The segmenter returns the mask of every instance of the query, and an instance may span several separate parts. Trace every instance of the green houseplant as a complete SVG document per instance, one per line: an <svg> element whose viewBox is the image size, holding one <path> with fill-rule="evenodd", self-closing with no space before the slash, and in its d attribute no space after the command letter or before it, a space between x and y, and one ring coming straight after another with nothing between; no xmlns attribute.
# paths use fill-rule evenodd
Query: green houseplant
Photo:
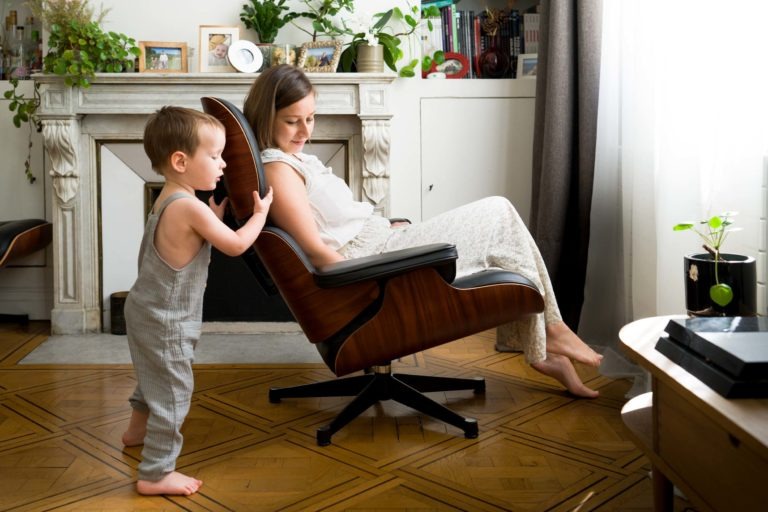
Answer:
<svg viewBox="0 0 768 512"><path fill-rule="evenodd" d="M291 23L299 29L311 36L313 42L317 40L318 35L324 35L331 38L335 38L344 35L350 35L351 31L346 25L345 19L336 20L336 17L345 11L350 13L354 12L354 0L299 0L305 5L307 10L303 12L295 14L292 18ZM299 25L295 20L300 17L310 20L311 26L311 31Z"/></svg>
<svg viewBox="0 0 768 512"><path fill-rule="evenodd" d="M419 6L412 6L407 14L397 7L382 12L373 14L370 21L367 16L358 17L353 36L346 49L341 53L341 70L348 72L352 70L358 58L361 47L380 45L382 49L384 63L393 71L398 72L400 76L407 77L415 76L415 69L419 61L414 59L398 71L397 62L405 56L401 46L403 41L414 33L419 27L421 18L426 19L428 31L434 29L431 18L440 16L439 8L433 5L425 7L421 12ZM440 64L444 59L444 52L437 52L432 56L425 56L421 66L429 69L434 59Z"/></svg>
<svg viewBox="0 0 768 512"><path fill-rule="evenodd" d="M284 5L286 0L251 0L250 4L243 4L240 16L241 21L245 24L246 28L251 29L256 33L261 43L270 44L274 43L280 29L301 14L289 12L289 8Z"/></svg>
<svg viewBox="0 0 768 512"><path fill-rule="evenodd" d="M65 82L68 86L87 88L96 72L121 72L133 69L134 59L140 55L140 50L136 45L135 40L121 33L103 31L100 25L108 11L102 10L97 14L89 5L88 0L28 0L28 4L34 15L40 18L49 31L48 50L43 59L43 72L65 76ZM4 92L4 97L10 100L9 109L14 112L13 121L15 126L20 127L22 123L30 123L30 138L32 128L40 129L39 123L35 115L40 99L36 87L32 97L21 95L18 90L18 80L10 80L10 89ZM31 137L25 164L25 172L30 183L34 183L35 178L30 169Z"/></svg>
<svg viewBox="0 0 768 512"><path fill-rule="evenodd" d="M683 222L672 227L674 231L694 231L703 242L704 253L692 253L685 256L684 265L686 284L686 303L689 314L700 316L717 316L754 315L756 310L756 275L755 258L722 252L722 246L730 234L741 229L732 227L737 212L728 211L697 222Z"/></svg>

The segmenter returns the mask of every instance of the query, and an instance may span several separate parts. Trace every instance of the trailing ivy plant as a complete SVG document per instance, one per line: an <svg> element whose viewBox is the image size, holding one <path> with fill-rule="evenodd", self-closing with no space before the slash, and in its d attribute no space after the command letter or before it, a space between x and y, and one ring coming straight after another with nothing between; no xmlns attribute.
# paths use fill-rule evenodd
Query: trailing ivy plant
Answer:
<svg viewBox="0 0 768 512"><path fill-rule="evenodd" d="M96 72L108 72L117 73L133 68L134 59L140 55L140 50L136 45L135 40L123 34L114 32L104 32L99 25L107 12L102 9L98 15L89 5L87 0L29 0L28 4L34 14L42 20L49 30L48 50L43 59L43 72L64 76L65 83L69 86L87 88ZM4 97L9 100L9 108L13 113L13 122L16 127L21 127L22 123L29 123L30 135L27 158L25 162L25 172L30 183L34 183L35 178L30 169L31 145L32 129L40 130L40 124L35 113L41 101L36 83L33 97L22 96L18 90L19 80L10 80L10 89L4 92Z"/></svg>
<svg viewBox="0 0 768 512"><path fill-rule="evenodd" d="M4 98L10 100L9 109L14 112L12 120L14 125L20 129L23 123L28 124L27 155L24 163L25 175L31 185L37 180L31 169L31 149L33 145L32 140L33 131L41 132L41 123L35 118L35 113L40 103L39 84L35 83L32 98L24 97L18 90L19 80L14 78L9 80L11 88L4 93Z"/></svg>

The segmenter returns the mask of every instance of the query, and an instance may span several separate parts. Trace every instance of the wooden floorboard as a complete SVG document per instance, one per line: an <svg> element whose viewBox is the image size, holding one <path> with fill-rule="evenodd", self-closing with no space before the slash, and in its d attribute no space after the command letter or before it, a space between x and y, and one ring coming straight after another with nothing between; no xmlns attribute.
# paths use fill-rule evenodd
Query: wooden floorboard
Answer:
<svg viewBox="0 0 768 512"><path fill-rule="evenodd" d="M196 391L183 431L184 443L177 469L205 481L199 493L189 497L141 497L133 489L141 448L124 448L119 440L130 415L127 400L136 382L130 365L23 365L18 362L49 336L48 322L31 322L26 326L0 324L0 510L65 510L308 511L441 510L492 511L651 511L652 504L648 462L631 442L619 416L630 382L602 377L593 369L577 366L582 379L602 393L597 400L577 400L562 390L557 383L531 370L520 354L495 352L490 331L414 355L395 364L396 371L485 378L487 386L484 396L462 391L429 395L460 414L479 419L480 437L468 441L459 430L394 403L380 402L333 436L333 445L317 447L314 430L330 421L350 398L285 399L279 404L268 403L267 388L324 380L334 377L323 365L195 365ZM677 500L675 510L693 511L685 501Z"/></svg>

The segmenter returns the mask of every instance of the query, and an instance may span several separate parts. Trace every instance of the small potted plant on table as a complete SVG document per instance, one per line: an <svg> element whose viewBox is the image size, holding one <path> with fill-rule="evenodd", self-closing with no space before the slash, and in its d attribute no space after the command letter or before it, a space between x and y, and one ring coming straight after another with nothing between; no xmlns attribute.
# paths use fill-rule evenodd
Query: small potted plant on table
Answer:
<svg viewBox="0 0 768 512"><path fill-rule="evenodd" d="M736 212L726 212L698 222L688 222L677 224L672 228L676 231L691 230L698 234L703 241L704 253L691 253L684 257L686 308L689 315L696 316L754 316L757 310L756 261L753 257L738 254L722 253L720 249L730 233L740 228L731 228Z"/></svg>

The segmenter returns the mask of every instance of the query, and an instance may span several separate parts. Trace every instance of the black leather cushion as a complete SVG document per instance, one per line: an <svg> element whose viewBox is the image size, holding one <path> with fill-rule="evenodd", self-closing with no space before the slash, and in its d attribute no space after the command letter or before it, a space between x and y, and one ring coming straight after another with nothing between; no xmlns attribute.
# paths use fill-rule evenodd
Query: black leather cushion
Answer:
<svg viewBox="0 0 768 512"><path fill-rule="evenodd" d="M39 219L24 219L20 220L4 221L0 222L0 259L3 258L10 247L15 238L24 232L41 225L45 225L49 222Z"/></svg>

